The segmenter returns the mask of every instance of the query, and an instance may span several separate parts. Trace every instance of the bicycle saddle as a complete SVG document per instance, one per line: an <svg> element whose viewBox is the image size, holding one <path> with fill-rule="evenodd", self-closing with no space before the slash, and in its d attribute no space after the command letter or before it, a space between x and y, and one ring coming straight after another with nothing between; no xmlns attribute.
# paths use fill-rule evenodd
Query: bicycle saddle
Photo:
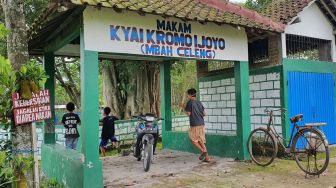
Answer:
<svg viewBox="0 0 336 188"><path fill-rule="evenodd" d="M301 121L302 121L303 115L304 114L298 114L296 115L291 118L290 119L291 123L295 123Z"/></svg>

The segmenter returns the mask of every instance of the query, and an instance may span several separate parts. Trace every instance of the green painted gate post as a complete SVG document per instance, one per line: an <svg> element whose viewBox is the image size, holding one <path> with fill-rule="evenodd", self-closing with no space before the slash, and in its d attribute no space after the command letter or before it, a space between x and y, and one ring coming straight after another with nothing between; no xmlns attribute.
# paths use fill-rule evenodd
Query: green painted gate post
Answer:
<svg viewBox="0 0 336 188"><path fill-rule="evenodd" d="M236 106L236 115L237 127L238 149L238 159L245 160L249 159L249 156L247 148L247 141L249 134L251 130L250 119L250 112L249 77L249 62L235 62L234 72L235 76L235 84Z"/></svg>
<svg viewBox="0 0 336 188"><path fill-rule="evenodd" d="M80 71L81 81L81 121L82 131L81 135L82 147L82 153L84 154L83 175L83 184L84 188L102 188L103 186L102 164L99 158L98 148L99 148L98 141L99 143L99 114L98 75L98 52L85 50L84 39L84 34L83 29L81 29L80 38L80 61L81 67Z"/></svg>
<svg viewBox="0 0 336 188"><path fill-rule="evenodd" d="M45 126L43 126L44 132L44 143L47 144L54 144L56 143L54 122L53 121L55 117L55 62L54 53L52 52L48 52L44 54L44 68L46 73L49 77L46 81L45 85L45 89L48 89L50 93L50 103L51 107L52 119L46 120L45 122Z"/></svg>
<svg viewBox="0 0 336 188"><path fill-rule="evenodd" d="M172 123L171 102L171 79L170 75L171 69L171 62L167 61L162 61L164 62L160 62L160 95L161 99L160 104L161 112L161 116L164 120L162 122L162 137L163 147L168 141L168 139L165 133L172 130Z"/></svg>
<svg viewBox="0 0 336 188"><path fill-rule="evenodd" d="M287 86L288 78L288 73L286 65L287 65L286 61L283 61L283 65L282 66L280 82L281 84L281 107L287 109L284 116L282 116L282 135L284 139L283 144L287 146L289 144L290 138L290 125L288 109L289 105L288 98L288 84Z"/></svg>

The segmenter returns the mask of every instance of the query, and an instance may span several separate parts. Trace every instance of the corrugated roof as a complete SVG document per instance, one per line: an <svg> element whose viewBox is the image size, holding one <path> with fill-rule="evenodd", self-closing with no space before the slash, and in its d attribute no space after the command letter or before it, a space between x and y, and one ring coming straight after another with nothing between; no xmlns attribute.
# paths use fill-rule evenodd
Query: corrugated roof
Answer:
<svg viewBox="0 0 336 188"><path fill-rule="evenodd" d="M207 22L208 21L218 23L224 23L243 26L247 27L279 32L283 32L284 28L283 24L275 22L268 18L262 16L258 13L244 8L226 1L220 0L71 0L72 3L80 5L86 4L95 6L112 7L118 9L125 9L147 13L176 17L188 20L194 20Z"/></svg>

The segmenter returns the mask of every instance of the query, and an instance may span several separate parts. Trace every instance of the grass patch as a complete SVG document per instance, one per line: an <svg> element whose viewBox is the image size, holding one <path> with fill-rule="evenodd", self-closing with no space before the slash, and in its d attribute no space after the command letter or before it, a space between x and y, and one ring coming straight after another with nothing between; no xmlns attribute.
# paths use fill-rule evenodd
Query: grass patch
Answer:
<svg viewBox="0 0 336 188"><path fill-rule="evenodd" d="M247 168L242 170L246 172L279 172L283 173L283 171L292 170L294 170L298 168L295 161L294 160L290 160L276 159L273 163L268 166L265 167L257 165L254 163L248 163Z"/></svg>
<svg viewBox="0 0 336 188"><path fill-rule="evenodd" d="M274 162L268 166L264 167L257 165L254 163L244 163L246 164L246 168L242 168L242 171L247 172L265 172L280 173L284 173L290 171L300 170L294 159L286 158L288 159L282 158L283 159L276 158ZM336 167L336 163L331 160L332 159L336 157L336 147L329 147L329 156L330 160L329 164L328 169L335 169Z"/></svg>

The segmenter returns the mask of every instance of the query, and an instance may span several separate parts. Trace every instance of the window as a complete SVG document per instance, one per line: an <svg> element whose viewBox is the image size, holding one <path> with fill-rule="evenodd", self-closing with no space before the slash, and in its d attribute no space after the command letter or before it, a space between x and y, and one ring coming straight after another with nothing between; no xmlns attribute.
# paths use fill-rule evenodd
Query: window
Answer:
<svg viewBox="0 0 336 188"><path fill-rule="evenodd" d="M331 61L331 42L330 40L326 40L308 37L296 35L286 34L286 48L287 58L298 59L312 60L321 61Z"/></svg>
<svg viewBox="0 0 336 188"><path fill-rule="evenodd" d="M253 63L254 64L264 63L268 63L269 61L268 42L268 38L265 39L257 40L253 42L248 44L249 58L249 62Z"/></svg>

